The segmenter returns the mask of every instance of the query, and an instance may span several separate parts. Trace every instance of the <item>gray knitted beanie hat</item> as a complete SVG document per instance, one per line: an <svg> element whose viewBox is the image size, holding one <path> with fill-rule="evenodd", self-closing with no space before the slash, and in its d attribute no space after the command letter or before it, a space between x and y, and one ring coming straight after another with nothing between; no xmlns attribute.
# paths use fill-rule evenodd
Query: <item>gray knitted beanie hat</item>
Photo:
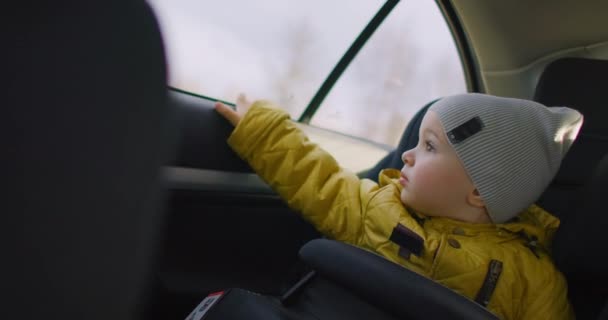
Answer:
<svg viewBox="0 0 608 320"><path fill-rule="evenodd" d="M482 94L462 94L443 98L432 105L429 110L436 112L445 130L448 140L458 155L464 167L484 202L489 215L494 223L503 223L515 216L535 202L546 188L558 171L561 161L575 139L582 124L582 115L575 110L565 107L546 107L542 104L527 100L499 97Z"/></svg>

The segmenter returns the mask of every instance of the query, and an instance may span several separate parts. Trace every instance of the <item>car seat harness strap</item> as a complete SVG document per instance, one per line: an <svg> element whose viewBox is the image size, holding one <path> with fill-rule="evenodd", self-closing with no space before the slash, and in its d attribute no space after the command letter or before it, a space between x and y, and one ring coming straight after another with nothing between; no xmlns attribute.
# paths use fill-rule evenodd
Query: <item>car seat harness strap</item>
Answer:
<svg viewBox="0 0 608 320"><path fill-rule="evenodd" d="M424 239L420 236L410 229L401 224L397 224L397 225L393 230L389 240L399 245L400 246L399 255L407 259L410 253L420 256L424 247Z"/></svg>

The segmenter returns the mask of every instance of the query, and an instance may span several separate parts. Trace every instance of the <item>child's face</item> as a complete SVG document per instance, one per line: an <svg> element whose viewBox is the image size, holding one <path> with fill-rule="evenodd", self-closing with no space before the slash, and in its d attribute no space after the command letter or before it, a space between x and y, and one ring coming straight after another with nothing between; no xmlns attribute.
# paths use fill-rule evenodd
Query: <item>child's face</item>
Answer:
<svg viewBox="0 0 608 320"><path fill-rule="evenodd" d="M403 187L401 194L401 201L408 206L429 216L442 216L464 221L473 221L467 215L467 195L476 189L466 172L455 151L449 143L443 127L436 113L430 110L424 117L420 128L418 146L403 153L402 158L404 164L399 181Z"/></svg>

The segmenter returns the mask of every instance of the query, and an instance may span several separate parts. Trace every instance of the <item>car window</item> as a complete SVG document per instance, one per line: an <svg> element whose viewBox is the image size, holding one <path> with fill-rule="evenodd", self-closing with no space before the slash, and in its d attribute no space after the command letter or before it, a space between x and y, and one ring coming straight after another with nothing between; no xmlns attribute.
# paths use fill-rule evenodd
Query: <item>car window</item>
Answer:
<svg viewBox="0 0 608 320"><path fill-rule="evenodd" d="M324 1L320 0L299 1L295 0L236 0L214 1L182 0L150 0L160 23L167 52L170 85L179 89L223 100L234 101L238 93L245 92L252 98L262 98L274 101L287 110L293 118L297 119L342 55L384 2L380 0L353 1L347 0Z"/></svg>
<svg viewBox="0 0 608 320"><path fill-rule="evenodd" d="M293 119L299 119L323 83L348 49L370 21L387 2L378 0L355 1L237 0L215 1L180 0L149 0L159 19L167 52L170 85L175 88L220 100L234 101L239 93L244 92L252 99L261 98L272 100L288 111ZM402 1L397 4L352 61L320 106L301 127L311 139L333 155L342 166L356 172L370 168L396 145L408 121L425 104L439 97L467 91L460 60L448 27L434 1Z"/></svg>
<svg viewBox="0 0 608 320"><path fill-rule="evenodd" d="M311 125L330 129L392 146L396 146L408 122L417 111L427 103L437 98L447 95L466 92L466 84L460 59L452 37L445 21L434 1L402 1L392 11L368 41L343 74L312 118Z"/></svg>

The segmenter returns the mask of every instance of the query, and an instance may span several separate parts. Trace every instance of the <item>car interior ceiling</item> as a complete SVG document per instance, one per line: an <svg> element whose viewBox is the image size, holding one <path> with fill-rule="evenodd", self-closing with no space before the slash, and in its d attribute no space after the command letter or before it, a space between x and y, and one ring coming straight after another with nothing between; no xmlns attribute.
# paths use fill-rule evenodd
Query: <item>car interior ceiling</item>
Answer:
<svg viewBox="0 0 608 320"><path fill-rule="evenodd" d="M299 247L320 235L288 208L273 193L249 176L252 171L222 143L231 128L215 115L210 101L167 90L165 60L160 31L150 7L138 0L78 1L65 6L41 5L33 12L22 5L11 18L16 46L8 46L7 73L12 77L7 88L9 112L2 120L9 157L5 157L5 214L9 217L1 227L6 238L3 259L4 288L11 292L1 311L5 318L102 319L168 318L192 309L206 289L237 286L276 296L285 291L285 277L305 275L311 269L296 262ZM563 222L554 244L555 261L569 279L570 295L579 319L608 318L608 285L601 238L607 223L600 201L607 190L607 110L603 107L605 79L608 69L604 13L608 11L608 3L579 6L574 14L589 18L589 23L573 24L579 33L555 32L576 38L580 32L590 35L581 42L570 42L558 49L557 37L537 44L521 32L512 31L512 36L528 39L520 57L507 56L514 50L507 37L500 42L505 54L490 47L500 29L485 30L487 17L516 15L508 5L481 1L452 1L476 50L481 76L489 93L532 98L548 105L570 105L585 114L585 124L554 182L540 200L541 205L558 215ZM168 164L172 167L204 168L196 172L172 171L174 178L180 174L201 174L205 181L217 171L239 172L249 183L250 192L237 192L242 184L228 185L219 193L212 184L176 185L167 190L159 169ZM562 28L560 19L569 12L566 1L558 1L549 20ZM344 286L317 282L317 290L348 296ZM527 12L524 21L531 21L541 8ZM534 50L545 50L540 59L530 59ZM575 58L557 59L550 51ZM217 119L202 126L196 119ZM516 3L525 7L535 5L522 0ZM258 216L274 223L259 224ZM210 219L199 212L214 212ZM404 135L406 143L414 136ZM213 148L213 154L200 151ZM163 313L163 307L176 309ZM276 238L287 239L277 245ZM515 29L517 21L507 24ZM165 208L169 217L161 215Z"/></svg>
<svg viewBox="0 0 608 320"><path fill-rule="evenodd" d="M532 2L524 0L506 1L463 0L450 0L462 25L476 61L476 71L481 82L480 86L487 93L529 99L533 98L538 79L548 63L560 57L575 57L608 60L608 30L605 23L608 10L608 3L604 1L587 2L583 3L567 0L560 0L548 2L538 1Z"/></svg>

